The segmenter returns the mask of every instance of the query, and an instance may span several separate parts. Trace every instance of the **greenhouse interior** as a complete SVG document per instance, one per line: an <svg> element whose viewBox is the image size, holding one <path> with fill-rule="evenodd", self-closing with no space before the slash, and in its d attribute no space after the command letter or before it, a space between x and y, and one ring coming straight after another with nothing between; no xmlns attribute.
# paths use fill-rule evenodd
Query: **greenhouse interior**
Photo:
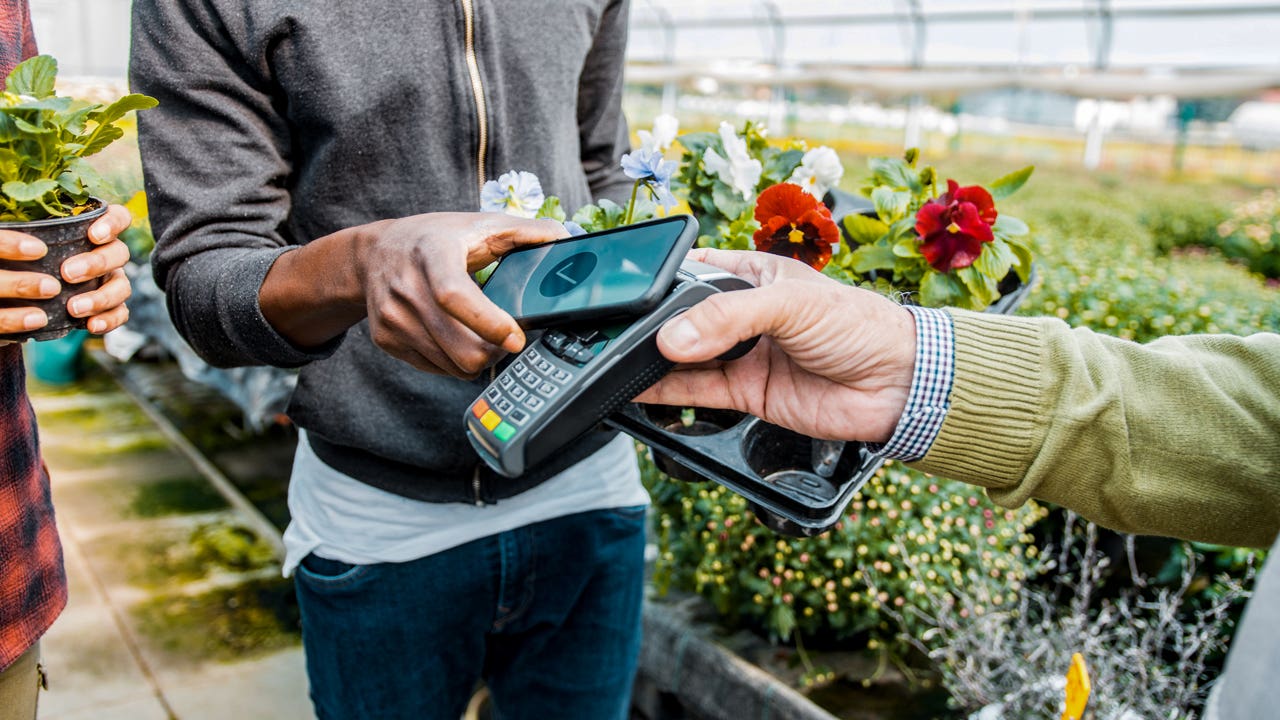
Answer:
<svg viewBox="0 0 1280 720"><path fill-rule="evenodd" d="M1280 702L1280 494L1280 1L1251 0L627 0L292 3L275 0L18 0L0 3L0 58L8 76L0 117L0 423L0 720L222 720L332 718L619 720L1263 720Z"/></svg>

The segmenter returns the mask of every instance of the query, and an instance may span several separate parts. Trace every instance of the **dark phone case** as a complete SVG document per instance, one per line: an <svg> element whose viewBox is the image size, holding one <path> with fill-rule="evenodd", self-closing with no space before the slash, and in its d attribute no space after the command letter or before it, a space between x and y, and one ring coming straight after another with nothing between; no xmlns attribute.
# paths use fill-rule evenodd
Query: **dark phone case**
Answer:
<svg viewBox="0 0 1280 720"><path fill-rule="evenodd" d="M532 330L573 323L610 321L642 315L652 310L663 300L674 281L675 274L697 238L698 226L695 219L688 215L676 215L612 229L558 240L553 242L578 242L595 238L623 235L632 230L664 223L681 224L680 231L671 245L671 248L645 294L631 302L568 311L515 317L521 329ZM485 286L492 282L502 266L500 260ZM544 246L515 250L507 255L530 251Z"/></svg>

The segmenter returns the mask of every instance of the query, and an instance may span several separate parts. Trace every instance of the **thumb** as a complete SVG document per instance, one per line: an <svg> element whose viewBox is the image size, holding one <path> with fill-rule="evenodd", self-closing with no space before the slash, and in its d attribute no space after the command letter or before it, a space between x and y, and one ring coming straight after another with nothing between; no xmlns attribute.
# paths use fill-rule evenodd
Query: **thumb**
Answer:
<svg viewBox="0 0 1280 720"><path fill-rule="evenodd" d="M693 363L707 361L719 356L743 341L757 336L774 334L791 315L787 283L778 283L761 288L739 290L711 296L667 322L658 332L657 341L660 351L670 360L682 363Z"/></svg>

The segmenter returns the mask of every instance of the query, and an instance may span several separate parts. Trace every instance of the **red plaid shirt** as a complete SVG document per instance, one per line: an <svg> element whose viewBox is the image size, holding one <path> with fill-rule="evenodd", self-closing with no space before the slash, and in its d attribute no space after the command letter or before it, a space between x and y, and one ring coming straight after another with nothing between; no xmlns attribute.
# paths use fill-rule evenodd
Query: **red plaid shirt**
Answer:
<svg viewBox="0 0 1280 720"><path fill-rule="evenodd" d="M31 647L52 623L66 603L67 588L61 548L57 534L47 472L40 457L34 414L27 397L21 345L0 345L0 670L4 669ZM6 77L17 62L36 53L27 0L0 0L0 74Z"/></svg>

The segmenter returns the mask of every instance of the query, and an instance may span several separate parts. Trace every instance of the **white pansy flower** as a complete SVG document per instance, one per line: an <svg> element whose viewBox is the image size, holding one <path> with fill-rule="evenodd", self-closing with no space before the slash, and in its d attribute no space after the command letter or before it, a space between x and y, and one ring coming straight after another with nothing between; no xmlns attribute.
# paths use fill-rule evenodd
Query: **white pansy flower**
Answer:
<svg viewBox="0 0 1280 720"><path fill-rule="evenodd" d="M664 152L670 148L678 133L679 127L679 120L670 114L661 114L655 118L652 131L641 130L637 131L641 144L640 149L651 151Z"/></svg>
<svg viewBox="0 0 1280 720"><path fill-rule="evenodd" d="M707 148L703 157L704 166L708 172L719 177L723 181L741 194L744 200L751 200L754 196L756 186L759 182L763 171L762 163L749 155L746 140L738 136L732 126L727 122L722 122L718 128L727 157L722 157L712 148Z"/></svg>
<svg viewBox="0 0 1280 720"><path fill-rule="evenodd" d="M800 164L787 181L801 186L807 192L820 200L825 196L827 192L838 185L843 175L843 167L835 151L824 145L805 152Z"/></svg>
<svg viewBox="0 0 1280 720"><path fill-rule="evenodd" d="M544 203L545 197L538 178L533 173L525 171L508 171L500 176L496 181L491 180L486 182L481 191L481 212L500 212L523 218L534 218Z"/></svg>

